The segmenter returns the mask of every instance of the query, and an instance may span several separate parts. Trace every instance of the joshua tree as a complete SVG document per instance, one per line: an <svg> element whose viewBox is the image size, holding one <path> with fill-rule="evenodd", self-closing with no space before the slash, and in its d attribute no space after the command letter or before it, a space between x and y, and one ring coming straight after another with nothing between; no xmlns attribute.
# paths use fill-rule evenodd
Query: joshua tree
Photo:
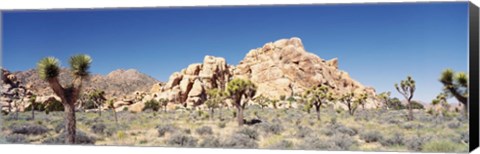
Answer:
<svg viewBox="0 0 480 154"><path fill-rule="evenodd" d="M223 101L223 95L221 90L216 88L208 90L207 91L207 95L208 99L205 103L205 104L210 111L211 116L209 117L213 118L215 108L219 108Z"/></svg>
<svg viewBox="0 0 480 154"><path fill-rule="evenodd" d="M236 78L227 83L227 91L230 97L233 101L233 105L237 108L237 113L236 111L237 117L238 125L241 126L244 124L243 114L243 110L244 110L249 100L254 96L256 92L256 88L255 84L248 80L240 79L241 78Z"/></svg>
<svg viewBox="0 0 480 154"><path fill-rule="evenodd" d="M116 112L113 100L108 100L107 102L108 108L112 110L114 114L115 122L118 126L118 121Z"/></svg>
<svg viewBox="0 0 480 154"><path fill-rule="evenodd" d="M105 96L104 98L105 93L104 91L98 90L95 90L91 91L88 95L88 99L91 101L93 101L98 110L99 116L101 116L101 108L106 100Z"/></svg>
<svg viewBox="0 0 480 154"><path fill-rule="evenodd" d="M29 101L31 104L32 118L33 121L35 119L35 115L34 110L35 112L35 104L36 106L35 102L36 98L36 95L32 95L29 100Z"/></svg>
<svg viewBox="0 0 480 154"><path fill-rule="evenodd" d="M444 114L444 112L446 112L448 110L449 106L447 100L447 94L443 93L439 93L441 94L438 94L434 100L432 100L432 105L435 106L439 106L441 107L439 112L438 113L442 118Z"/></svg>
<svg viewBox="0 0 480 154"><path fill-rule="evenodd" d="M365 110L365 107L366 101L368 97L368 95L364 92L361 93L357 95L355 100L357 104L361 105L362 106L362 110Z"/></svg>
<svg viewBox="0 0 480 154"><path fill-rule="evenodd" d="M413 98L416 87L415 86L415 82L411 76L408 76L406 80L402 80L400 83L400 87L397 83L394 85L397 91L404 96L404 97L407 101L409 110L409 114L408 119L409 121L413 120L413 116L412 103L411 99Z"/></svg>
<svg viewBox="0 0 480 154"><path fill-rule="evenodd" d="M315 107L317 118L317 120L321 121L320 114L320 107L329 100L330 100L332 94L329 92L329 88L325 86L319 85L317 86L315 86L305 91L304 96L307 100L307 103L312 105Z"/></svg>
<svg viewBox="0 0 480 154"><path fill-rule="evenodd" d="M266 97L262 95L257 96L255 99L254 97L255 102L261 106L262 110L266 107L268 107L268 103L270 100Z"/></svg>
<svg viewBox="0 0 480 154"><path fill-rule="evenodd" d="M452 69L447 69L441 73L440 82L445 86L443 87L448 97L455 97L464 107L464 116L467 117L468 115L468 94L469 96L468 87L468 76L466 73L462 72L455 73Z"/></svg>
<svg viewBox="0 0 480 154"><path fill-rule="evenodd" d="M61 102L64 107L65 114L66 128L67 135L65 140L67 144L75 144L76 127L75 108L75 103L79 96L80 92L82 88L82 84L83 80L89 76L89 70L92 60L88 55L75 55L70 58L70 69L73 79L69 86L64 87L60 84L59 80L60 68L58 59L52 57L48 57L43 59L38 63L38 67L39 77L47 82L57 96L61 98Z"/></svg>
<svg viewBox="0 0 480 154"><path fill-rule="evenodd" d="M277 109L279 100L277 99L272 99L274 100L270 100L270 103L274 109Z"/></svg>
<svg viewBox="0 0 480 154"><path fill-rule="evenodd" d="M355 96L355 93L353 92L348 92L344 94L340 97L340 101L347 106L348 110L350 115L354 115L355 112L358 107L358 102L354 100Z"/></svg>
<svg viewBox="0 0 480 154"><path fill-rule="evenodd" d="M292 96L288 97L287 99L289 107L290 108L292 108L292 103L296 101L296 99Z"/></svg>
<svg viewBox="0 0 480 154"><path fill-rule="evenodd" d="M167 107L169 100L164 98L160 98L159 101L159 102L163 109L166 114L167 111Z"/></svg>
<svg viewBox="0 0 480 154"><path fill-rule="evenodd" d="M388 110L389 109L388 105L389 106L390 95L391 95L390 91L386 91L388 92L383 92L378 95L377 94L378 100L379 98L382 103L383 101L384 109L386 109Z"/></svg>

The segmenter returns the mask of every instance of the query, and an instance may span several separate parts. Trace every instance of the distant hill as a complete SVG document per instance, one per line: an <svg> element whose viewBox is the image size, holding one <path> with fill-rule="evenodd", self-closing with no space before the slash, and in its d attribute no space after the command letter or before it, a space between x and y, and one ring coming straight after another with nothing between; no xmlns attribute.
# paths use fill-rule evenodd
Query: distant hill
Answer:
<svg viewBox="0 0 480 154"><path fill-rule="evenodd" d="M149 91L152 85L159 82L159 81L153 78L134 69L130 69L126 70L119 69L109 73L105 76L96 74L91 75L89 79L84 82L84 89L96 89L105 90L107 97L122 97L126 95L130 94L136 91ZM38 74L36 69L29 69L31 70L14 72L13 73L19 81L26 85L30 85L32 86L31 90L35 92L38 95L46 95L53 94L53 91L49 88L47 83L39 78ZM62 68L60 75L60 82L64 86L72 80L68 69Z"/></svg>

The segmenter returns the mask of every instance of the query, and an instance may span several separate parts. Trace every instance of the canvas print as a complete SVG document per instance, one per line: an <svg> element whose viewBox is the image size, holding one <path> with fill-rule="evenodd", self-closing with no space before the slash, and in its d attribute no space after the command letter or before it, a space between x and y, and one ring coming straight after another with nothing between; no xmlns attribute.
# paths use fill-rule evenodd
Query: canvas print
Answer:
<svg viewBox="0 0 480 154"><path fill-rule="evenodd" d="M2 11L2 64L0 140L1 144L66 144L132 146L312 150L440 152L467 152L469 147L468 96L469 75L468 68L468 2L445 2L441 3L393 3L263 6L185 7L54 10Z"/></svg>

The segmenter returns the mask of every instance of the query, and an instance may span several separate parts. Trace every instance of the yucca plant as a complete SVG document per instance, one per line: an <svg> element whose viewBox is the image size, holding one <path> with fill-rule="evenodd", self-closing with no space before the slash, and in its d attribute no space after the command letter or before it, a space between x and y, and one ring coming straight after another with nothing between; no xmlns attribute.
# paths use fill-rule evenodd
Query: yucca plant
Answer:
<svg viewBox="0 0 480 154"><path fill-rule="evenodd" d="M238 125L241 126L244 124L243 113L243 111L248 103L248 101L254 97L257 89L256 85L249 80L248 80L237 78L234 79L228 82L227 87L227 91L230 97L233 101L233 105L237 108L236 116L237 116Z"/></svg>
<svg viewBox="0 0 480 154"><path fill-rule="evenodd" d="M348 110L350 115L353 116L355 112L359 105L357 101L355 101L355 94L352 90L351 92L347 92L343 94L340 98L340 101L347 106Z"/></svg>
<svg viewBox="0 0 480 154"><path fill-rule="evenodd" d="M83 81L89 76L90 72L88 71L93 60L87 55L80 54L71 57L69 61L71 74L74 80L68 85L64 87L59 83L60 65L59 60L53 57L47 57L40 60L37 65L38 72L41 79L46 81L57 96L61 98L61 102L64 107L65 114L66 128L67 135L65 141L68 144L75 144L76 127L75 108L75 103L76 103L81 91Z"/></svg>
<svg viewBox="0 0 480 154"><path fill-rule="evenodd" d="M468 115L468 94L469 96L468 87L468 75L464 72L460 72L456 73L451 69L447 69L442 72L440 79L440 81L444 86L443 88L446 93L448 97L455 97L464 107L464 116L467 117Z"/></svg>
<svg viewBox="0 0 480 154"><path fill-rule="evenodd" d="M93 101L94 104L97 108L99 115L100 117L101 115L101 110L102 110L101 108L106 100L108 100L105 97L105 92L101 90L96 89L92 91L87 95L87 96L90 101Z"/></svg>
<svg viewBox="0 0 480 154"><path fill-rule="evenodd" d="M266 97L262 95L257 96L255 99L254 97L254 101L262 108L262 110L266 107L268 107L268 103L270 100Z"/></svg>
<svg viewBox="0 0 480 154"><path fill-rule="evenodd" d="M310 104L315 107L317 119L319 121L321 120L320 115L320 107L332 98L332 93L330 92L328 87L320 85L316 86L314 86L304 92L304 98L306 98L307 103Z"/></svg>
<svg viewBox="0 0 480 154"><path fill-rule="evenodd" d="M159 102L165 113L167 112L167 106L169 102L169 100L164 98L160 98L159 101Z"/></svg>
<svg viewBox="0 0 480 154"><path fill-rule="evenodd" d="M413 120L413 114L412 101L411 101L414 95L415 90L416 88L414 79L410 76L409 77L408 75L406 80L402 80L399 86L396 82L394 86L399 93L403 95L406 100L408 104L409 113L408 118L409 121Z"/></svg>
<svg viewBox="0 0 480 154"><path fill-rule="evenodd" d="M446 112L448 110L449 106L447 100L447 95L444 93L440 93L440 95L439 93L433 101L432 99L432 105L435 106L440 106L440 110L442 111L438 111L437 115L441 115L439 116L443 117L445 111Z"/></svg>
<svg viewBox="0 0 480 154"><path fill-rule="evenodd" d="M383 104L383 108L388 110L389 108L389 103L391 92L389 91L385 92L383 92L377 95L377 97Z"/></svg>
<svg viewBox="0 0 480 154"><path fill-rule="evenodd" d="M107 102L108 108L112 110L114 114L115 122L118 126L118 121L117 114L115 109L114 102L113 100L108 100Z"/></svg>

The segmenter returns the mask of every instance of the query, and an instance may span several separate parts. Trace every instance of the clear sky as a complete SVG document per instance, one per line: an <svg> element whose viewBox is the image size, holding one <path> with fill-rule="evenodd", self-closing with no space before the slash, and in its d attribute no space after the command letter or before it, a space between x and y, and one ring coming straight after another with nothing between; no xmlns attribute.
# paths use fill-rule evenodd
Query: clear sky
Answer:
<svg viewBox="0 0 480 154"><path fill-rule="evenodd" d="M321 5L307 6L282 6L173 8L84 10L26 11L3 12L3 58L2 65L10 70L17 71L35 68L36 64L42 57L51 56L58 57L67 67L67 57L79 53L90 54L94 59L91 71L97 74L106 74L112 70L133 68L165 82L172 72L179 71L192 63L202 62L205 55L212 55L226 58L227 62L236 65L250 49L263 46L263 44L283 38L300 37L307 51L312 52L324 59L339 58L339 68L350 73L351 77L366 85L375 87L377 92L392 91L393 96L400 96L392 86L410 74L417 82L417 90L414 99L430 102L441 90L441 85L438 81L441 71L447 67L459 71L467 71L468 43L468 3L464 2L449 3L364 4Z"/></svg>

